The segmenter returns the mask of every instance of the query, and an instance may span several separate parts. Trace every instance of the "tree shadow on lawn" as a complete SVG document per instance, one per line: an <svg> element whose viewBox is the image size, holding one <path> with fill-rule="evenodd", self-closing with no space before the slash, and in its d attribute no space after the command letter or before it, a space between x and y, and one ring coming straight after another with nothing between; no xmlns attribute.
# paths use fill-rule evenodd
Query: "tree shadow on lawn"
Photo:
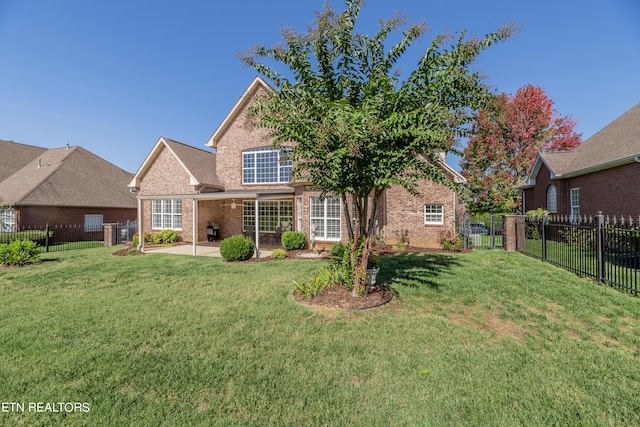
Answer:
<svg viewBox="0 0 640 427"><path fill-rule="evenodd" d="M415 289L427 287L438 290L441 284L437 279L441 273L454 267L463 265L458 258L449 254L443 253L402 253L385 256L381 259L381 267L377 277L379 283L389 286L396 284Z"/></svg>

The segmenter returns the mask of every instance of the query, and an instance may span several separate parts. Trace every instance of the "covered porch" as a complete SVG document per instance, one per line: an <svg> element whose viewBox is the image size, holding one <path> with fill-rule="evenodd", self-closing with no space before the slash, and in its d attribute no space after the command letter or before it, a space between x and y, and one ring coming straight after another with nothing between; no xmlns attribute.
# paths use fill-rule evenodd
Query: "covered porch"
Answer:
<svg viewBox="0 0 640 427"><path fill-rule="evenodd" d="M210 243L212 227L218 230L220 240L233 235L242 234L249 235L255 243L255 257L259 258L279 245L275 240L276 230L293 230L293 189L282 189L274 190L267 189L258 191L245 190L241 191L186 194L138 195L138 235L143 236L145 232L159 231L165 227L155 211L156 207L168 200L180 207L179 228L183 240L191 244L176 245L176 253L189 252L193 255L216 253L219 257L219 241ZM138 249L145 251L144 239L140 238Z"/></svg>

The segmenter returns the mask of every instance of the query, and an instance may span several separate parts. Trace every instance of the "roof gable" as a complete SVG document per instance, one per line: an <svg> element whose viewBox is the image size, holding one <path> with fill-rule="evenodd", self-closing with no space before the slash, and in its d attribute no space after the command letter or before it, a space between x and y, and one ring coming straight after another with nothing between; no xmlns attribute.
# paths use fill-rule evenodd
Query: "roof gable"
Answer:
<svg viewBox="0 0 640 427"><path fill-rule="evenodd" d="M273 90L261 77L256 77L248 87L225 118L209 139L205 145L212 148L216 148L221 138L229 127L247 104L260 89Z"/></svg>
<svg viewBox="0 0 640 427"><path fill-rule="evenodd" d="M39 147L16 143L12 141L8 141L0 140L0 183L31 162L35 162L38 157L48 149Z"/></svg>
<svg viewBox="0 0 640 427"><path fill-rule="evenodd" d="M184 170L189 175L189 185L209 187L219 189L223 189L224 186L216 174L216 154L175 141L161 136L129 184L130 188L138 188L142 178L148 171L160 153L165 149L169 151Z"/></svg>

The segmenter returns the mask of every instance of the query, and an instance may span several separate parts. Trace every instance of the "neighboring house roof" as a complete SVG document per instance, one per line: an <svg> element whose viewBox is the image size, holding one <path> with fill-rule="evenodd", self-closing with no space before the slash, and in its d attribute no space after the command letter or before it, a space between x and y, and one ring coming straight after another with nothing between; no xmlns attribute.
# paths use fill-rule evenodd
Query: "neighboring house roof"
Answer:
<svg viewBox="0 0 640 427"><path fill-rule="evenodd" d="M544 152L539 154L527 179L521 187L525 188L535 185L535 178L544 163L551 172L551 178L565 178L582 175L634 162L640 160L640 103L639 103L572 150L565 152Z"/></svg>
<svg viewBox="0 0 640 427"><path fill-rule="evenodd" d="M0 141L0 159L4 159L11 154L22 160L17 162L11 173L7 176L6 160L1 161L4 179L0 180L0 196L5 204L13 206L107 207L120 208L136 208L136 200L126 186L132 175L79 146L51 149L28 146L18 147L12 142Z"/></svg>
<svg viewBox="0 0 640 427"><path fill-rule="evenodd" d="M223 184L216 174L216 154L169 139L165 137L160 137L156 144L128 185L132 188L139 188L142 177L146 174L162 150L167 149L173 154L178 162L189 176L190 180L189 185L221 190L225 188Z"/></svg>
<svg viewBox="0 0 640 427"><path fill-rule="evenodd" d="M45 148L16 143L12 141L8 141L0 140L0 182L2 182L18 170L38 157L39 155L48 150Z"/></svg>
<svg viewBox="0 0 640 427"><path fill-rule="evenodd" d="M205 145L212 148L216 148L220 140L229 127L233 122L238 114L243 110L245 106L252 98L259 89L262 88L272 90L272 89L261 77L256 77L242 95L228 114L209 139Z"/></svg>

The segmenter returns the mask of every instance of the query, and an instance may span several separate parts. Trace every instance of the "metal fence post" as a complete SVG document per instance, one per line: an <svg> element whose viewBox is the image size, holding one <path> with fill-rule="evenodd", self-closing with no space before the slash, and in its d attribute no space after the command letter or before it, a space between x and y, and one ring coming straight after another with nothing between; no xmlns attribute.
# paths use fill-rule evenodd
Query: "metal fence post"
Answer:
<svg viewBox="0 0 640 427"><path fill-rule="evenodd" d="M604 240L604 216L600 210L597 215L597 223L596 246L597 252L596 256L597 260L597 278L598 282L603 282L604 280L605 261Z"/></svg>
<svg viewBox="0 0 640 427"><path fill-rule="evenodd" d="M490 249L493 250L494 248L494 240L495 236L494 227L494 215L492 214L490 214Z"/></svg>
<svg viewBox="0 0 640 427"><path fill-rule="evenodd" d="M541 218L541 230L542 252L542 260L545 261L547 260L547 251L546 230L547 226L548 218L546 214L544 214Z"/></svg>
<svg viewBox="0 0 640 427"><path fill-rule="evenodd" d="M45 252L49 252L49 238L50 228L48 223L47 222L45 229Z"/></svg>

